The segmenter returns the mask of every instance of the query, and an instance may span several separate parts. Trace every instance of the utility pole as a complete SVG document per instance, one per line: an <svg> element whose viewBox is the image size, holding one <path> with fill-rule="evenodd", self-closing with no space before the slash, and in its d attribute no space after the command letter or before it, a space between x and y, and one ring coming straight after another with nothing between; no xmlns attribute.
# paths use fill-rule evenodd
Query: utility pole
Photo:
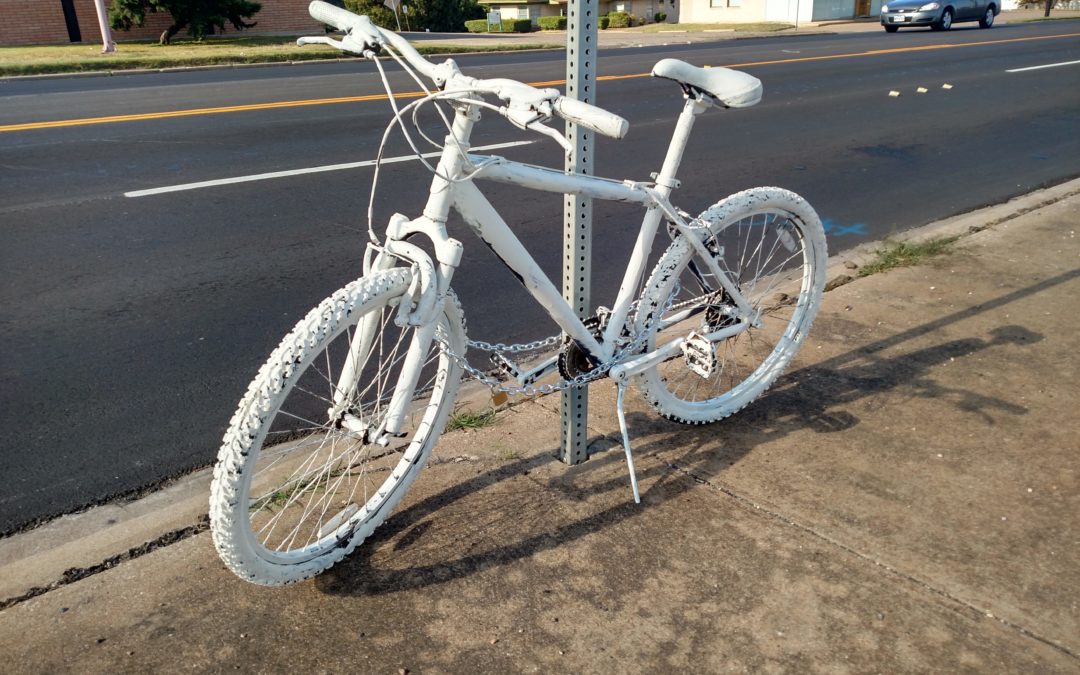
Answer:
<svg viewBox="0 0 1080 675"><path fill-rule="evenodd" d="M103 46L102 53L111 53L116 51L116 46L112 39L108 21L107 11L104 4L104 0L95 0L95 6L100 30L102 37Z"/></svg>
<svg viewBox="0 0 1080 675"><path fill-rule="evenodd" d="M591 314L590 284L591 278L592 198L569 194L565 196L563 287L564 297L582 320ZM567 75L566 94L568 98L595 104L598 0L569 0L567 30ZM559 457L565 464L575 465L587 460L587 430L588 408L587 385L563 390L561 404L562 436ZM565 168L568 173L594 174L594 133L567 121L566 134L573 148L566 158Z"/></svg>

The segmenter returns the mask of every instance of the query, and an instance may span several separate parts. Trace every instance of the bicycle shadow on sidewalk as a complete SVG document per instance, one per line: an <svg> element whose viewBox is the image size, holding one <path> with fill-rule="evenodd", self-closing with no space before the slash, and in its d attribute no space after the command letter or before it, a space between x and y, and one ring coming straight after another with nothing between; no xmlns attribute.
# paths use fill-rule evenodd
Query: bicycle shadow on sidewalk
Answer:
<svg viewBox="0 0 1080 675"><path fill-rule="evenodd" d="M756 447L800 431L835 433L860 424L849 406L908 386L908 395L948 401L964 413L977 415L992 424L996 414L1023 415L1028 411L1023 406L972 391L941 385L928 372L953 358L1004 345L1026 346L1042 340L1042 336L1016 324L993 328L988 338L971 337L885 356L880 353L942 328L1080 276L1078 269L1002 297L922 325L784 376L769 392L738 415L705 427L686 427L644 412L628 415L636 455L644 458L637 474L645 487L642 506L632 502L617 433L591 444L598 451L587 463L574 467L555 466L554 451L509 462L474 476L410 505L389 518L357 551L315 581L318 590L333 595L375 595L418 589L467 577L487 569L535 556L648 513L648 504L672 500L721 473ZM581 504L582 517L567 516L568 508Z"/></svg>

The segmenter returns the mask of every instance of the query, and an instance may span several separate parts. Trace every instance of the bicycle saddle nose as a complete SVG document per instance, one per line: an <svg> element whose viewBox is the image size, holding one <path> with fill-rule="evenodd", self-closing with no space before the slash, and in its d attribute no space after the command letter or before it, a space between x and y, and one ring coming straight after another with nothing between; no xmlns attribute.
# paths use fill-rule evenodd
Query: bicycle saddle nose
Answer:
<svg viewBox="0 0 1080 675"><path fill-rule="evenodd" d="M651 72L652 76L673 80L694 90L706 93L725 107L732 108L748 107L757 103L761 98L763 88L760 80L746 73L722 67L712 68L699 68L680 60L668 58L657 62Z"/></svg>

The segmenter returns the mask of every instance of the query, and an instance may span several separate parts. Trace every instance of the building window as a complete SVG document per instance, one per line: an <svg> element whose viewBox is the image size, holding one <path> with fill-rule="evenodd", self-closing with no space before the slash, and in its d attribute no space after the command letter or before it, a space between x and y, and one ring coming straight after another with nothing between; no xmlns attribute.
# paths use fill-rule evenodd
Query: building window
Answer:
<svg viewBox="0 0 1080 675"><path fill-rule="evenodd" d="M710 8L724 8L728 7L733 8L741 7L741 0L710 0Z"/></svg>

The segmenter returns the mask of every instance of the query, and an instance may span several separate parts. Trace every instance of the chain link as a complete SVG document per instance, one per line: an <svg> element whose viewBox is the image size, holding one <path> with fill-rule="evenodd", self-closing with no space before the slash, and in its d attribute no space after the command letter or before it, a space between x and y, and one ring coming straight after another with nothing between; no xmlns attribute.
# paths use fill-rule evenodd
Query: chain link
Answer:
<svg viewBox="0 0 1080 675"><path fill-rule="evenodd" d="M541 350L558 345L561 341L561 336L556 335L548 338L527 343L508 345L501 343L488 343L483 341L467 340L467 347L488 351L502 353L522 353Z"/></svg>

